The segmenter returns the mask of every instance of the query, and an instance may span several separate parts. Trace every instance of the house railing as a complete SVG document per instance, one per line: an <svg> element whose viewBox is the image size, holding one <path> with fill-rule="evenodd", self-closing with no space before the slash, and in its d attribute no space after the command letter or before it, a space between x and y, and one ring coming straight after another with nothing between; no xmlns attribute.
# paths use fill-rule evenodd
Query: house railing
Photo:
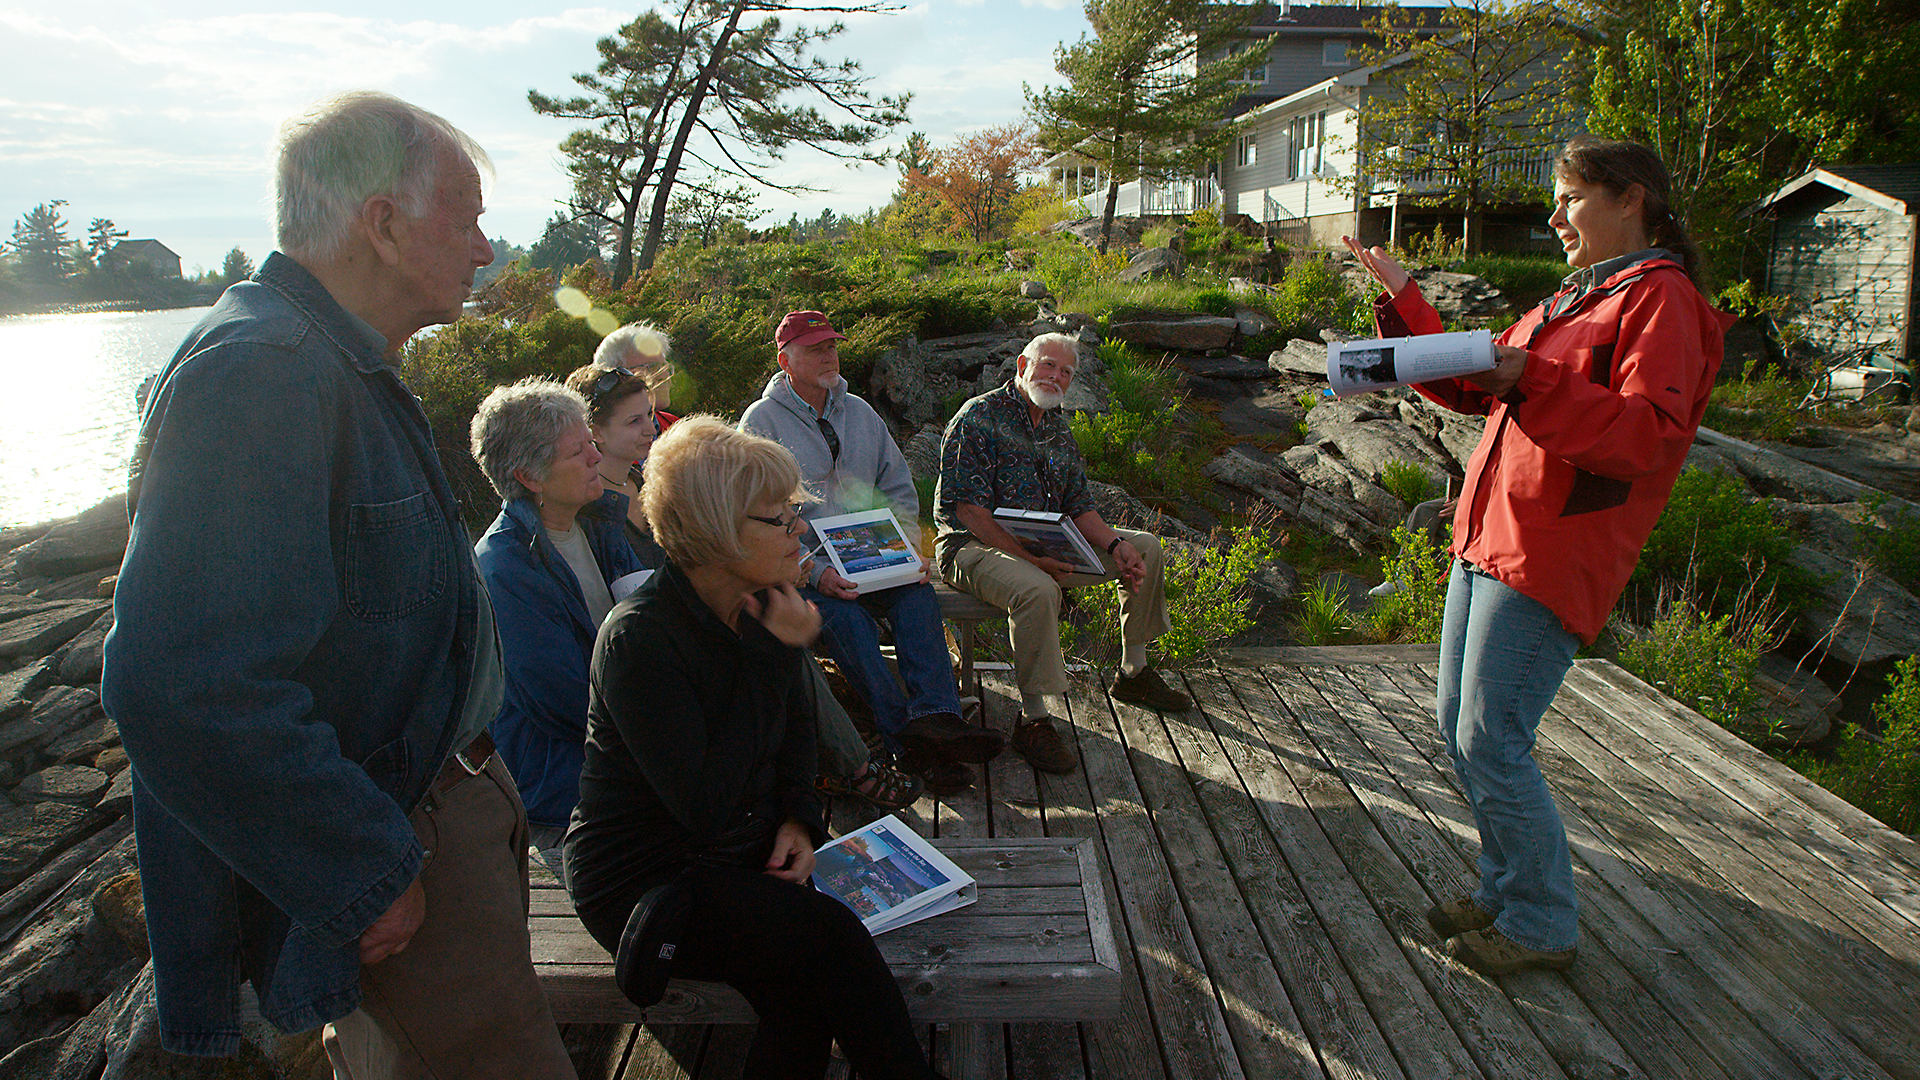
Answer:
<svg viewBox="0 0 1920 1080"><path fill-rule="evenodd" d="M1552 186L1553 151L1527 149L1495 150L1488 158L1487 180L1495 182L1517 182L1548 188ZM1415 191L1440 184L1438 170L1426 168L1417 170L1397 181L1393 177L1374 176L1372 190L1377 193L1389 193L1396 189ZM1403 159L1426 150L1425 144L1408 147L1390 147L1381 152L1383 156Z"/></svg>
<svg viewBox="0 0 1920 1080"><path fill-rule="evenodd" d="M1146 216L1190 214L1197 208L1215 205L1221 199L1218 184L1211 176L1162 180L1142 179L1141 184L1141 214Z"/></svg>

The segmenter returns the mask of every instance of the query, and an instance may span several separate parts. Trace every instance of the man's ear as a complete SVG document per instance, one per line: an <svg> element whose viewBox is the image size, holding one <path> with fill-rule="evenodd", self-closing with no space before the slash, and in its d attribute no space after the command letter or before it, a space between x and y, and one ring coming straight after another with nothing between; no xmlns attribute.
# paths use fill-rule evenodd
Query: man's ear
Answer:
<svg viewBox="0 0 1920 1080"><path fill-rule="evenodd" d="M358 219L358 225L382 263L388 266L397 266L400 261L400 243L397 233L404 226L400 219L402 215L392 197L387 195L370 196L362 205Z"/></svg>
<svg viewBox="0 0 1920 1080"><path fill-rule="evenodd" d="M783 372L789 371L789 356L785 349L780 349L776 355L776 363Z"/></svg>

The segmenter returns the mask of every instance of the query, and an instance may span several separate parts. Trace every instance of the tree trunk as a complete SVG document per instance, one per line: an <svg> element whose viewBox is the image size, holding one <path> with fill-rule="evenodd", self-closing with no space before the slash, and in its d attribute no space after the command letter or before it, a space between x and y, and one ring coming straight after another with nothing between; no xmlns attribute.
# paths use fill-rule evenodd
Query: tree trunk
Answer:
<svg viewBox="0 0 1920 1080"><path fill-rule="evenodd" d="M1097 250L1103 257L1108 251L1110 232L1116 209L1119 184L1117 180L1110 179L1101 222L1100 238Z"/></svg>
<svg viewBox="0 0 1920 1080"><path fill-rule="evenodd" d="M658 148L656 144L649 148L641 166L635 173L629 196L622 200L622 215L619 226L612 285L616 289L622 287L631 276L633 269L633 240L641 197L658 156Z"/></svg>
<svg viewBox="0 0 1920 1080"><path fill-rule="evenodd" d="M673 143L655 186L655 194L649 218L647 231L638 260L638 269L644 270L652 268L661 240L669 198L686 145L713 78L726 57L731 38L735 33L746 8L746 0L735 0L729 19L716 38L708 59L686 99Z"/></svg>

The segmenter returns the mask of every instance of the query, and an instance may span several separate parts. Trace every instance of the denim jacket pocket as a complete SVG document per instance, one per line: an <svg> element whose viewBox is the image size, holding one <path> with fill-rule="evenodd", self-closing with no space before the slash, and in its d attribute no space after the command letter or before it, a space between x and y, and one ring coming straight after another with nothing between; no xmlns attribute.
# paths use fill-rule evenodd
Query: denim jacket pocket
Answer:
<svg viewBox="0 0 1920 1080"><path fill-rule="evenodd" d="M428 494L424 492L397 501L377 504L353 504L348 507L344 593L347 610L362 621L390 621L414 613L436 600L446 587L449 575L448 548L441 519Z"/></svg>
<svg viewBox="0 0 1920 1080"><path fill-rule="evenodd" d="M370 779L379 789L398 801L400 791L405 787L410 774L412 753L410 745L404 737L388 743L375 750L359 763Z"/></svg>

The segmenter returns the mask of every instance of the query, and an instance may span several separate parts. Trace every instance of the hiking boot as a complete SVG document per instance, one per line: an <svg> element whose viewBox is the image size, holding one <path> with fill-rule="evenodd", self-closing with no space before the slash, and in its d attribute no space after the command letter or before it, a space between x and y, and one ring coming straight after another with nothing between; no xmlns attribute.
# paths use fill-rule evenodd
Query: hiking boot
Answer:
<svg viewBox="0 0 1920 1080"><path fill-rule="evenodd" d="M1192 708L1192 701L1187 695L1170 687L1150 665L1134 675L1128 675L1123 672L1117 674L1112 686L1111 695L1115 700L1167 712L1181 712Z"/></svg>
<svg viewBox="0 0 1920 1080"><path fill-rule="evenodd" d="M1078 764L1077 754L1066 743L1055 728L1056 720L1049 715L1036 718L1023 718L1015 727L1010 744L1014 750L1020 754L1035 768L1044 772L1060 774L1072 773Z"/></svg>
<svg viewBox="0 0 1920 1080"><path fill-rule="evenodd" d="M1449 956L1474 970L1490 976L1510 974L1533 968L1560 971L1570 968L1577 958L1577 947L1553 951L1532 950L1511 940L1494 928L1490 927L1454 937L1446 943L1445 950Z"/></svg>
<svg viewBox="0 0 1920 1080"><path fill-rule="evenodd" d="M946 797L959 794L970 789L974 782L973 770L968 766L938 753L910 750L900 758L902 767L924 779L924 791L937 797Z"/></svg>
<svg viewBox="0 0 1920 1080"><path fill-rule="evenodd" d="M816 786L821 792L832 795L858 797L881 809L889 811L902 809L916 802L923 788L921 778L886 762L883 758L877 756L869 759L860 774L848 779L824 774L817 778Z"/></svg>
<svg viewBox="0 0 1920 1080"><path fill-rule="evenodd" d="M1002 734L989 728L967 724L957 714L942 712L911 719L899 732L898 737L904 746L932 755L941 756L963 763L983 763L991 760L1005 749L1006 741Z"/></svg>
<svg viewBox="0 0 1920 1080"><path fill-rule="evenodd" d="M1495 917L1487 913L1471 900L1469 895L1464 894L1454 899L1430 908L1426 913L1426 920L1439 938L1445 939L1489 927L1495 923Z"/></svg>

